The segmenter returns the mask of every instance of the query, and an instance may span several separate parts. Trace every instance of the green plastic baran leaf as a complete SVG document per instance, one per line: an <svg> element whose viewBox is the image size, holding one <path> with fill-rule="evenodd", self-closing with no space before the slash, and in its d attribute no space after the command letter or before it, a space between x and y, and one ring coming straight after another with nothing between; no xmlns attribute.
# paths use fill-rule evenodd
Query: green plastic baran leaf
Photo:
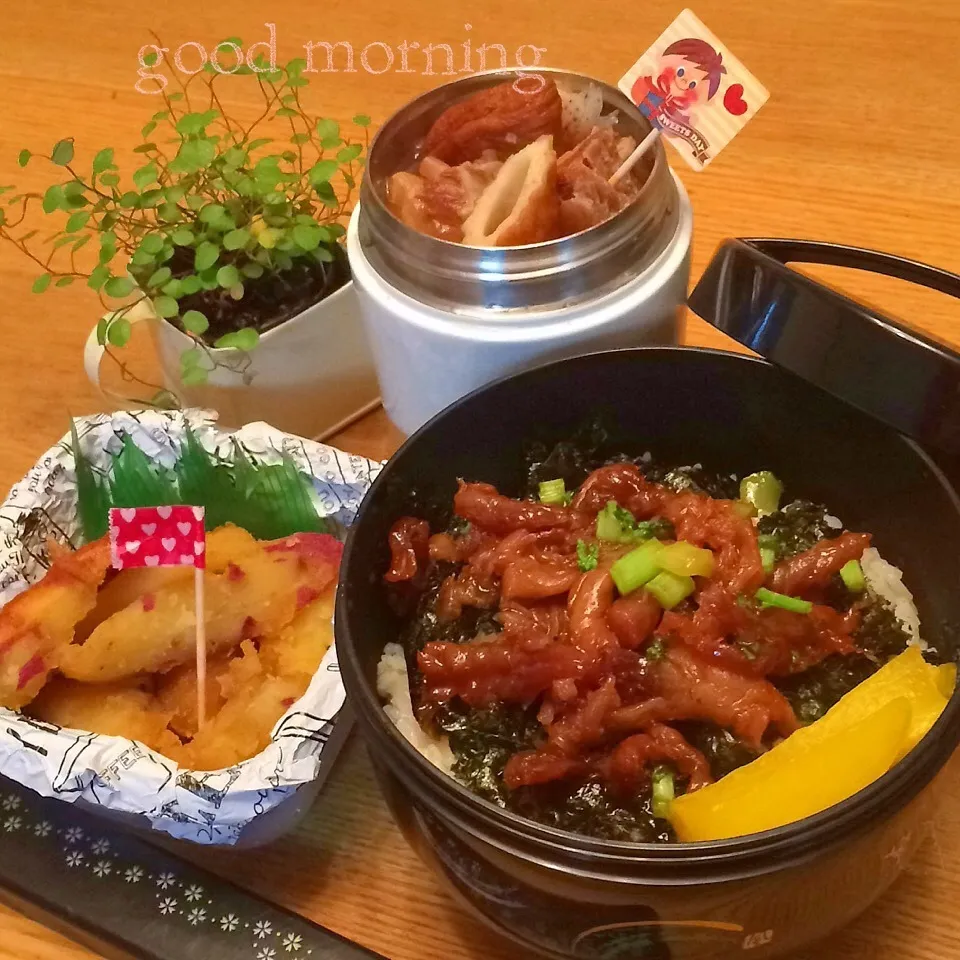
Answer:
<svg viewBox="0 0 960 960"><path fill-rule="evenodd" d="M108 526L108 511L111 504L108 486L94 471L90 462L83 454L75 422L71 418L71 443L75 466L78 506L78 515L80 520L81 534L86 542L94 541L106 535Z"/></svg>
<svg viewBox="0 0 960 960"><path fill-rule="evenodd" d="M51 153L51 159L54 164L61 166L66 166L73 160L74 154L73 138L59 140L54 146Z"/></svg>
<svg viewBox="0 0 960 960"><path fill-rule="evenodd" d="M114 459L110 482L110 492L113 505L119 507L131 507L151 505L171 505L180 502L174 473L156 467L129 436L125 434L120 454Z"/></svg>
<svg viewBox="0 0 960 960"><path fill-rule="evenodd" d="M235 349L249 352L257 347L259 340L259 334L254 328L243 328L241 330L229 333L217 339L214 345L215 347L225 349Z"/></svg>
<svg viewBox="0 0 960 960"><path fill-rule="evenodd" d="M209 323L207 318L202 312L195 310L188 310L183 314L182 323L185 329L189 332L196 335L202 335L209 327Z"/></svg>

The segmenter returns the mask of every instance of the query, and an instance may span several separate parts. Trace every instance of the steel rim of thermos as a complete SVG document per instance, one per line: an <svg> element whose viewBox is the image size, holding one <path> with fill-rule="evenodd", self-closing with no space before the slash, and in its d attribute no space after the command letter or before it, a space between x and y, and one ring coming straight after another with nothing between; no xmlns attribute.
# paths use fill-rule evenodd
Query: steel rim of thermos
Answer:
<svg viewBox="0 0 960 960"><path fill-rule="evenodd" d="M372 142L360 195L358 235L363 252L378 275L394 288L430 306L463 314L480 307L486 316L490 310L560 309L613 292L650 269L675 236L679 220L679 196L661 140L653 147L653 165L640 194L631 204L602 224L569 237L521 247L487 248L469 246L424 235L398 220L385 204L384 185L389 174L411 167L416 158L415 147L443 109L469 94L530 72L599 85L606 105L615 107L619 113L618 130L639 140L651 130L649 123L630 100L616 88L594 78L553 68L498 70L475 74L434 89L412 101L387 120Z"/></svg>

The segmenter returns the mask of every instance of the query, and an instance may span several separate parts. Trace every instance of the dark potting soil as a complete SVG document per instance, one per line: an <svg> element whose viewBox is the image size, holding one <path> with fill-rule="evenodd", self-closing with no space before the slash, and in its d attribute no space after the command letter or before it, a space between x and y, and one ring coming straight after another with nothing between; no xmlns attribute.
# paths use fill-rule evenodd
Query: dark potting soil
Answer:
<svg viewBox="0 0 960 960"><path fill-rule="evenodd" d="M206 315L209 326L202 339L210 345L226 334L250 327L262 334L291 319L309 307L334 293L349 281L350 274L346 253L338 244L331 249L335 259L327 264L304 258L295 262L291 269L276 273L266 273L255 279L244 278L244 298L235 301L225 289L203 290L179 299L181 317L187 310L196 310ZM192 263L178 264L176 256L171 265L174 277L192 273ZM180 326L179 318L172 318L170 322Z"/></svg>

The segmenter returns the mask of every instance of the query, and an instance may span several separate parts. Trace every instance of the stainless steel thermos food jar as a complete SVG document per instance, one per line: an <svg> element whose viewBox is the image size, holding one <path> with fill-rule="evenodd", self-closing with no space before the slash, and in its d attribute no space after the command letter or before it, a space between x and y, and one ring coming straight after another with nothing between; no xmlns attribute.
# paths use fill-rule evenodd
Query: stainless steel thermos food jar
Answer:
<svg viewBox="0 0 960 960"><path fill-rule="evenodd" d="M680 311L687 292L692 224L691 206L682 185L669 168L662 143L655 144L647 178L639 196L610 220L572 236L518 247L474 247L419 234L392 214L386 202L385 181L392 173L416 165L418 147L435 119L446 107L484 88L517 79L519 71L504 70L473 75L432 90L401 109L385 123L371 145L360 201L352 216L347 235L347 249L364 322L373 349L385 407L390 418L405 434L413 431L454 400L489 381L543 361L605 348L676 343ZM640 140L651 127L633 104L618 89L572 72L537 71L568 83L595 83L602 93L607 113L616 110L618 131Z"/></svg>

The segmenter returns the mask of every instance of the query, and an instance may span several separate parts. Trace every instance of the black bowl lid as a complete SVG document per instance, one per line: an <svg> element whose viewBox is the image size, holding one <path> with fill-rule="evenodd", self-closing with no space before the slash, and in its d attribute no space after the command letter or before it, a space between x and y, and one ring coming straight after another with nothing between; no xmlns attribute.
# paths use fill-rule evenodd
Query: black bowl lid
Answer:
<svg viewBox="0 0 960 960"><path fill-rule="evenodd" d="M921 333L790 268L788 262L828 264L870 271L914 282L960 298L960 276L918 262L875 251L827 243L786 239L732 239L722 242L688 301L692 312L778 366L801 377L916 440L943 463L960 464L960 354L948 344Z"/></svg>

